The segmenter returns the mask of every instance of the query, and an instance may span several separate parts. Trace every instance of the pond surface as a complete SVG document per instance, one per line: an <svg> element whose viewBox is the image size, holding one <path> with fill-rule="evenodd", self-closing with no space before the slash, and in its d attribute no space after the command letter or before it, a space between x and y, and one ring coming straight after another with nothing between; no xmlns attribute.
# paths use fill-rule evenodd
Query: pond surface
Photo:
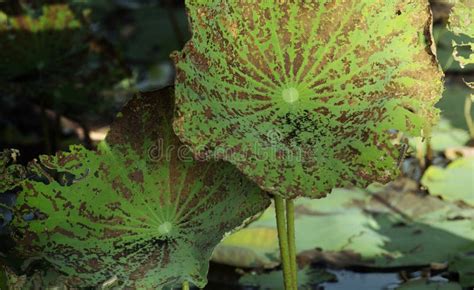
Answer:
<svg viewBox="0 0 474 290"><path fill-rule="evenodd" d="M473 290L474 288L462 288L456 282L452 282L441 273L431 273L427 270L405 269L395 269L391 272L370 272L363 270L338 270L330 269L315 268L308 270L313 273L310 275L301 275L299 279L304 285L299 287L300 290L406 290ZM251 275L247 273L246 277L254 277L250 279L242 279L242 270L237 270L231 267L212 264L209 277L210 280L206 290L260 290L268 289L277 290L283 290L283 281L281 276L281 272L271 272L261 275L257 274ZM334 278L330 281L317 284L310 279L324 279L320 276L329 274Z"/></svg>

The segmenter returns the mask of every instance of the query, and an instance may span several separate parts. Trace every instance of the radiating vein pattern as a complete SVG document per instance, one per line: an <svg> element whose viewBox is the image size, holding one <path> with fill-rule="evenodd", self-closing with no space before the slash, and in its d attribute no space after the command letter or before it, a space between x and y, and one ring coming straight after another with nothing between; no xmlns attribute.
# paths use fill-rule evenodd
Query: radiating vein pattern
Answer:
<svg viewBox="0 0 474 290"><path fill-rule="evenodd" d="M373 181L385 182L395 176L400 149L392 140L398 134L418 136L428 132L438 113L433 107L441 95L442 76L431 48L431 17L428 1L377 0L373 1L339 0L283 1L212 1L188 0L186 4L194 35L182 51L173 55L177 70L175 131L182 141L190 145L194 154L204 157L212 156L230 161L267 191L287 197L298 195L320 197L334 187L352 184L364 186Z"/></svg>
<svg viewBox="0 0 474 290"><path fill-rule="evenodd" d="M72 286L98 286L116 275L122 286L131 289L153 289L180 284L185 279L200 287L205 286L209 259L213 249L226 233L241 225L244 220L269 206L269 198L231 164L220 161L212 162L200 162L189 159L191 155L182 150L184 146L174 134L171 126L174 102L172 89L165 90L136 97L124 109L121 116L113 124L105 141L101 143L96 151L91 151L79 146L71 147L70 152L59 153L54 156L44 156L27 167L27 179L18 183L20 190L17 194L10 234L16 245L12 251L24 258L40 259L47 262L58 271L67 275ZM0 211L0 220L4 219L5 211ZM0 253L8 254L5 249L0 249ZM0 191L8 189L6 184Z"/></svg>

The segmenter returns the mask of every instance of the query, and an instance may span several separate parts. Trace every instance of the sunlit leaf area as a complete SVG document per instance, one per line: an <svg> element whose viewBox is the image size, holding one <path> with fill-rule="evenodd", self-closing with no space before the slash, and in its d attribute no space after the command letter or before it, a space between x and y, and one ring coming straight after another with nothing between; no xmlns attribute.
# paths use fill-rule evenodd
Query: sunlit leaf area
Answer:
<svg viewBox="0 0 474 290"><path fill-rule="evenodd" d="M72 289L361 290L472 290L474 281L474 0L0 0L0 290Z"/></svg>

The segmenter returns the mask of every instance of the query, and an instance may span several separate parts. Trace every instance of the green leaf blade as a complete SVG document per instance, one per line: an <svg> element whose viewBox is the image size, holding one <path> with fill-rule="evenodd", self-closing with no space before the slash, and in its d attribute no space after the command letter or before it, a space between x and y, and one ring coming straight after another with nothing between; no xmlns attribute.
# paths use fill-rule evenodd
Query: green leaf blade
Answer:
<svg viewBox="0 0 474 290"><path fill-rule="evenodd" d="M249 181L230 164L221 162L202 162L193 160L170 128L174 102L171 89L165 89L157 93L146 94L132 100L126 107L97 151L91 151L79 146L71 147L70 152L61 152L53 156L44 156L29 165L29 170L33 177L22 182L15 207L15 217L11 225L13 238L16 243L15 251L25 258L34 258L48 262L55 269L68 276L68 284L76 286L96 286L116 277L123 287L149 289L177 285L187 280L202 288L207 282L208 263L213 249L226 233L241 225L247 218L256 214L270 204L268 199L258 187Z"/></svg>
<svg viewBox="0 0 474 290"><path fill-rule="evenodd" d="M428 4L424 2L410 3L391 1L369 3L357 1L319 1L304 3L285 2L277 4L270 2L232 1L212 2L188 1L187 5L194 32L192 39L181 52L174 55L177 70L176 91L177 112L174 127L181 140L191 145L194 153L200 156L214 156L231 162L266 191L286 197L300 195L310 197L322 197L334 187L352 184L365 186L372 181L387 182L397 173L398 146L391 144L391 132L396 131L416 136L428 133L432 122L437 119L437 111L432 107L440 97L442 88L442 74L430 49L431 39L426 37L429 33L431 22Z"/></svg>

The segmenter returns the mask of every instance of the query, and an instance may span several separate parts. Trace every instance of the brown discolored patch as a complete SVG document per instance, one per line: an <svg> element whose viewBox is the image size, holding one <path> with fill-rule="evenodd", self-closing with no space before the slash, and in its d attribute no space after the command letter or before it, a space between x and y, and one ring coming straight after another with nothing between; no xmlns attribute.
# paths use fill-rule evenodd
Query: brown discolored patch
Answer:
<svg viewBox="0 0 474 290"><path fill-rule="evenodd" d="M137 170L137 171L132 172L128 175L129 179L136 183L140 183L140 184L144 182L144 178L143 173L141 170Z"/></svg>

